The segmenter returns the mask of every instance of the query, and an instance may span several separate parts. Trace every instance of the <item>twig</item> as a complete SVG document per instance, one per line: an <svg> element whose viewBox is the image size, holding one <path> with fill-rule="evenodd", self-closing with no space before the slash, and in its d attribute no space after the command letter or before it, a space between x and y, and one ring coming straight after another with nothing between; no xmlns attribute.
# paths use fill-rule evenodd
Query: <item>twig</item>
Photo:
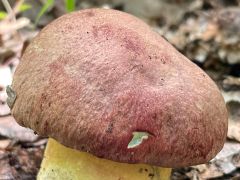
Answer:
<svg viewBox="0 0 240 180"><path fill-rule="evenodd" d="M16 18L14 12L11 7L8 1L9 0L2 0L2 2L6 10L9 15L10 20L13 20L11 21L16 22Z"/></svg>
<svg viewBox="0 0 240 180"><path fill-rule="evenodd" d="M16 14L20 6L24 1L25 0L18 0L15 5L13 9L11 7L8 1L9 0L2 0L2 2L8 14L8 17L11 22L12 20L11 25L13 25L9 27L13 27L11 28L15 29L14 36L16 38L20 41L23 42L23 40L16 27L18 24L19 26L19 23L16 18Z"/></svg>
<svg viewBox="0 0 240 180"><path fill-rule="evenodd" d="M18 2L16 2L14 6L13 11L15 15L19 13L20 7L24 2L26 0L18 0Z"/></svg>

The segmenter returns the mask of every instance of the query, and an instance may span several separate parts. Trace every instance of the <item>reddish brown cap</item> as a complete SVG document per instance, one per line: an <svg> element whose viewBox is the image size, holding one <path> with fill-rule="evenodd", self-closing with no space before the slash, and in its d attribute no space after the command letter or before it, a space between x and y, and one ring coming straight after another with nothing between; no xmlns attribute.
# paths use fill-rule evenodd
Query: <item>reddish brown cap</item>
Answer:
<svg viewBox="0 0 240 180"><path fill-rule="evenodd" d="M227 111L222 97L217 87L211 79L199 68L176 50L165 40L142 21L128 14L113 10L91 9L72 13L62 16L44 28L27 48L15 73L12 88L16 95L16 99L12 109L13 114L18 123L34 130L40 135L52 137L66 146L91 153L97 156L115 161L130 163L144 163L167 167L187 166L207 162L221 150L227 133Z"/></svg>

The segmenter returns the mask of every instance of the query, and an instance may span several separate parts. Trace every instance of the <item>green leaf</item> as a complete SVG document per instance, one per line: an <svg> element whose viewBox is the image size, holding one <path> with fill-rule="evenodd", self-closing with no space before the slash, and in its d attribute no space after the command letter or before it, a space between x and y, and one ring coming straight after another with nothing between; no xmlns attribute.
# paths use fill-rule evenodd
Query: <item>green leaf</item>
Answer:
<svg viewBox="0 0 240 180"><path fill-rule="evenodd" d="M135 148L135 147L140 145L143 141L144 140L148 139L148 138L150 134L146 132L133 132L133 137L131 141L129 143L127 148L129 149L131 148Z"/></svg>
<svg viewBox="0 0 240 180"><path fill-rule="evenodd" d="M65 8L67 12L71 12L75 10L75 0L65 0Z"/></svg>
<svg viewBox="0 0 240 180"><path fill-rule="evenodd" d="M32 8L31 4L25 3L24 3L20 5L19 10L21 12L27 11L27 10Z"/></svg>
<svg viewBox="0 0 240 180"><path fill-rule="evenodd" d="M0 20L2 20L6 18L7 14L5 11L0 11Z"/></svg>
<svg viewBox="0 0 240 180"><path fill-rule="evenodd" d="M39 22L40 18L49 10L50 6L51 8L54 4L55 0L46 0L43 6L37 16L35 21L35 25Z"/></svg>

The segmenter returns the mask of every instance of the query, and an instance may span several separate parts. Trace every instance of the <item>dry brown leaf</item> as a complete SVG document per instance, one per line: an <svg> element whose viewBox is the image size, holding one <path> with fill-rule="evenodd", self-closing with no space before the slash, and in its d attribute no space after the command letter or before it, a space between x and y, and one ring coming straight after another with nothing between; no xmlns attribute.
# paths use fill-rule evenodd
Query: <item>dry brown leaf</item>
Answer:
<svg viewBox="0 0 240 180"><path fill-rule="evenodd" d="M240 168L240 153L235 155L234 155L232 159L233 164L238 168Z"/></svg>
<svg viewBox="0 0 240 180"><path fill-rule="evenodd" d="M228 130L228 135L227 135L229 139L232 139L237 141L240 142L240 122L237 122L231 119L230 118Z"/></svg>
<svg viewBox="0 0 240 180"><path fill-rule="evenodd" d="M22 17L18 19L16 20L18 21L14 22L4 21L0 22L0 34L3 34L18 30L24 27L25 27L30 24L30 20L28 18Z"/></svg>
<svg viewBox="0 0 240 180"><path fill-rule="evenodd" d="M9 115L10 114L10 110L6 103L7 95L5 91L6 90L6 86L11 84L12 78L12 74L9 66L0 66L0 117L3 116Z"/></svg>
<svg viewBox="0 0 240 180"><path fill-rule="evenodd" d="M22 127L16 123L16 122L12 116L9 116L5 117L0 117L0 135L13 139L15 139L20 141L24 141L30 142L35 141L38 137L39 136L35 135L33 131L29 129Z"/></svg>
<svg viewBox="0 0 240 180"><path fill-rule="evenodd" d="M236 170L238 168L232 163L232 159L228 158L221 160L216 162L215 164L219 167L224 174L229 174Z"/></svg>
<svg viewBox="0 0 240 180"><path fill-rule="evenodd" d="M0 63L5 63L7 59L8 59L14 56L15 54L12 50L4 48L1 48L0 51Z"/></svg>
<svg viewBox="0 0 240 180"><path fill-rule="evenodd" d="M30 179L35 179L36 177L37 172L39 168L43 154L43 150L39 148L33 148L29 149L21 148L20 146L16 146L10 151L1 151L0 149L0 180L13 180L17 179L21 180Z"/></svg>
<svg viewBox="0 0 240 180"><path fill-rule="evenodd" d="M224 175L223 172L222 172L217 168L215 164L211 164L207 165L205 170L201 173L199 175L200 180L204 180L212 178L218 178Z"/></svg>
<svg viewBox="0 0 240 180"><path fill-rule="evenodd" d="M236 102L232 101L232 102L227 103L229 111L229 117L230 115L229 120L228 129L228 133L227 135L229 139L233 139L238 141L239 143L240 141L240 102Z"/></svg>
<svg viewBox="0 0 240 180"><path fill-rule="evenodd" d="M0 140L0 149L4 149L3 150L7 148L11 143L11 140L7 139L3 139L5 140Z"/></svg>
<svg viewBox="0 0 240 180"><path fill-rule="evenodd" d="M239 102L240 104L240 91L227 91L229 92L222 91L222 94L226 103L233 101L235 102Z"/></svg>
<svg viewBox="0 0 240 180"><path fill-rule="evenodd" d="M0 117L5 116L10 114L10 109L6 103L7 102L4 102L0 100Z"/></svg>
<svg viewBox="0 0 240 180"><path fill-rule="evenodd" d="M7 158L3 158L5 159L0 159L0 179L3 180L11 180L15 179L17 172L14 168L9 165L9 162Z"/></svg>
<svg viewBox="0 0 240 180"><path fill-rule="evenodd" d="M11 70L9 66L1 66L0 64L0 86L4 88L8 85L10 85L12 81L12 74Z"/></svg>
<svg viewBox="0 0 240 180"><path fill-rule="evenodd" d="M217 36L219 32L218 25L212 22L208 23L206 27L204 32L202 32L201 37L203 41L207 41Z"/></svg>
<svg viewBox="0 0 240 180"><path fill-rule="evenodd" d="M240 153L240 143L235 142L227 141L224 145L223 149L220 151L212 161L212 162L227 158L229 158L235 155Z"/></svg>
<svg viewBox="0 0 240 180"><path fill-rule="evenodd" d="M223 148L211 162L209 166L206 169L206 171L202 171L205 173L200 173L200 176L203 178L212 178L221 173L222 175L231 173L237 169L237 163L239 163L236 158L234 159L235 156L239 155L240 151L240 144L235 142L226 142ZM215 175L212 177L207 177L210 175Z"/></svg>
<svg viewBox="0 0 240 180"><path fill-rule="evenodd" d="M219 24L223 30L229 32L227 33L233 34L240 33L240 8L238 7L231 7L229 8L224 8L220 10L217 14L217 19Z"/></svg>
<svg viewBox="0 0 240 180"><path fill-rule="evenodd" d="M223 87L227 89L233 88L238 89L240 89L240 78L239 77L227 76L223 81Z"/></svg>

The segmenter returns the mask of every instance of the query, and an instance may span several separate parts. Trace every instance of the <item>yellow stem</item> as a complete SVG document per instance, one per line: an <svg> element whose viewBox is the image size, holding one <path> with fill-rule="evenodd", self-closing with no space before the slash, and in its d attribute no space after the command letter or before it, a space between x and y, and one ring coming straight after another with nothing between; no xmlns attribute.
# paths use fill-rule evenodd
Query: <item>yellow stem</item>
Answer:
<svg viewBox="0 0 240 180"><path fill-rule="evenodd" d="M77 151L66 147L60 144L53 139L49 139L44 156L40 171L37 178L39 180L49 180L53 179L64 180L68 179L75 180L170 180L171 169L167 168L162 168L154 166L143 164L134 164L120 163L104 159L98 158L88 153Z"/></svg>

